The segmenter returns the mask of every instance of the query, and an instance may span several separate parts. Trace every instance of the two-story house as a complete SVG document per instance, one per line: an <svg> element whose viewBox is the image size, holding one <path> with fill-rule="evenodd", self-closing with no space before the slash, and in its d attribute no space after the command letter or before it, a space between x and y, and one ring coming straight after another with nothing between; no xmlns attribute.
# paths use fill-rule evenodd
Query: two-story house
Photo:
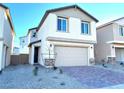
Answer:
<svg viewBox="0 0 124 93"><path fill-rule="evenodd" d="M76 5L72 5L72 6L63 7L49 10L47 10L41 21L39 25L35 30L37 35L37 40L29 44L30 50L29 49L30 53L30 63L32 64L36 64L36 63L40 64L44 66L48 66L52 64L49 63L45 63L47 62L47 59L54 59L55 62L53 64L56 66L79 66L90 65L90 59L94 59L94 44L97 42L96 37L96 22L98 22L98 20L84 10L80 8L80 7Z"/></svg>
<svg viewBox="0 0 124 93"><path fill-rule="evenodd" d="M10 56L12 52L12 48L13 44L14 34L15 34L13 26L12 21L10 14L9 8L1 4L0 5L0 72L6 65L7 67L10 63Z"/></svg>
<svg viewBox="0 0 124 93"><path fill-rule="evenodd" d="M31 64L35 64L36 62L36 64L40 62L40 60L39 62L40 56L37 56L41 54L39 54L40 52L40 45L39 45L36 43L41 42L40 38L38 38L37 29L37 27L29 29L27 36L29 39L29 46L28 44L29 48L29 63ZM35 46L35 47L34 48L34 46Z"/></svg>
<svg viewBox="0 0 124 93"><path fill-rule="evenodd" d="M98 27L97 28L97 43L95 47L95 49L96 61L99 62L104 59L108 60L110 58L112 59L113 57L115 61L118 62L124 62L124 17L117 19L102 25Z"/></svg>
<svg viewBox="0 0 124 93"><path fill-rule="evenodd" d="M13 47L13 51L12 55L19 55L20 53L19 49L20 51L19 47Z"/></svg>
<svg viewBox="0 0 124 93"><path fill-rule="evenodd" d="M19 38L20 40L20 46L19 51L20 49L20 54L29 54L29 47L28 47L30 42L30 44L33 42L37 41L37 36L36 27L34 28L29 29L27 35L25 36L23 36Z"/></svg>
<svg viewBox="0 0 124 93"><path fill-rule="evenodd" d="M28 49L29 40L28 36L24 36L19 38L20 39L20 43L19 54L29 54L29 47Z"/></svg>

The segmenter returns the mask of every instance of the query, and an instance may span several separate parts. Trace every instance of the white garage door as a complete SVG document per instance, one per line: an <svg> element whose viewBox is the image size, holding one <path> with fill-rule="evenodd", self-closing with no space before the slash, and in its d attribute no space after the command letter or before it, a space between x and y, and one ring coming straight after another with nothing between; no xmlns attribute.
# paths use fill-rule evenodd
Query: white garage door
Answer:
<svg viewBox="0 0 124 93"><path fill-rule="evenodd" d="M117 48L115 49L116 57L116 61L124 61L124 49L122 48Z"/></svg>
<svg viewBox="0 0 124 93"><path fill-rule="evenodd" d="M88 65L88 48L84 48L74 47L62 47L56 46L55 49L55 51L57 54L55 65L58 66L81 66Z"/></svg>

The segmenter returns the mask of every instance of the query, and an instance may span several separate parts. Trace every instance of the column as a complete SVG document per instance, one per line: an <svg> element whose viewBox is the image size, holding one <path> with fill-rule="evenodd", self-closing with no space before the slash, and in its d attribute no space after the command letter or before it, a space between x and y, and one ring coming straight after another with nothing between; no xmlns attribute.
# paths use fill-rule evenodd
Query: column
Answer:
<svg viewBox="0 0 124 93"><path fill-rule="evenodd" d="M31 63L33 66L34 62L34 46L32 44L31 53Z"/></svg>

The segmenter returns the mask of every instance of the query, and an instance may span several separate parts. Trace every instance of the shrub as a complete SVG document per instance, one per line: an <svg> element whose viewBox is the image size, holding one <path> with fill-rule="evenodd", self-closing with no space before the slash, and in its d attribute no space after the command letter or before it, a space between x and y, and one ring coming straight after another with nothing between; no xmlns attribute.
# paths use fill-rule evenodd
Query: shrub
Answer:
<svg viewBox="0 0 124 93"><path fill-rule="evenodd" d="M108 67L104 64L101 65L106 68Z"/></svg>
<svg viewBox="0 0 124 93"><path fill-rule="evenodd" d="M53 70L57 70L57 67L53 67Z"/></svg>
<svg viewBox="0 0 124 93"><path fill-rule="evenodd" d="M63 82L61 82L60 85L64 86L66 84Z"/></svg>
<svg viewBox="0 0 124 93"><path fill-rule="evenodd" d="M33 70L33 75L36 76L38 75L38 67L35 67Z"/></svg>
<svg viewBox="0 0 124 93"><path fill-rule="evenodd" d="M0 74L2 74L2 70L1 69Z"/></svg>
<svg viewBox="0 0 124 93"><path fill-rule="evenodd" d="M121 61L120 65L124 65L123 61L122 63Z"/></svg>
<svg viewBox="0 0 124 93"><path fill-rule="evenodd" d="M63 70L61 69L59 69L59 73L62 74L63 74Z"/></svg>

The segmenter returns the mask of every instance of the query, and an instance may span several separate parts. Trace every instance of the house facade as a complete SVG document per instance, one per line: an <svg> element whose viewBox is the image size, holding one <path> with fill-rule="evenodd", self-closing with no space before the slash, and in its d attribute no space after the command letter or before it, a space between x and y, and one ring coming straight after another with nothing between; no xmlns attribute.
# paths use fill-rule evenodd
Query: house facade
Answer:
<svg viewBox="0 0 124 93"><path fill-rule="evenodd" d="M99 62L104 59L112 61L112 60L116 62L124 62L124 17L123 17L121 18L120 18L116 20L112 21L102 25L97 28L97 44L95 45L95 49L96 61Z"/></svg>
<svg viewBox="0 0 124 93"><path fill-rule="evenodd" d="M20 51L19 47L13 47L13 51L12 55L19 55L20 53L19 49Z"/></svg>
<svg viewBox="0 0 124 93"><path fill-rule="evenodd" d="M39 52L40 54L40 47L39 47L40 45L36 44L42 42L40 41L42 40L38 39L37 27L36 27L34 28L29 29L27 36L29 39L29 46L28 44L29 50L29 63L31 64L40 63L39 59L41 58ZM38 46L39 48L38 50L37 48L37 51L34 50L38 47L35 48L34 46ZM35 55L34 53L35 51ZM37 52L37 53L36 54L36 52ZM39 55L39 56L38 57L38 55Z"/></svg>
<svg viewBox="0 0 124 93"><path fill-rule="evenodd" d="M10 15L9 8L1 4L0 5L0 21L1 19L0 24L0 72L6 65L7 67L10 63L10 56L12 52L13 43L14 35L14 33L15 35L14 30L11 17Z"/></svg>
<svg viewBox="0 0 124 93"><path fill-rule="evenodd" d="M29 47L28 49L29 40L28 36L24 36L19 38L20 39L20 43L19 54L29 54Z"/></svg>
<svg viewBox="0 0 124 93"><path fill-rule="evenodd" d="M40 23L39 26L35 29L37 36L35 40L36 41L30 42L29 46L30 64L40 64L44 66L48 66L52 65L57 66L77 66L92 65L91 60L94 60L94 44L96 44L96 22L98 22L98 20L82 9L78 6L77 5L73 5L71 6L63 7L55 9L47 10ZM49 61L47 60L50 59Z"/></svg>

